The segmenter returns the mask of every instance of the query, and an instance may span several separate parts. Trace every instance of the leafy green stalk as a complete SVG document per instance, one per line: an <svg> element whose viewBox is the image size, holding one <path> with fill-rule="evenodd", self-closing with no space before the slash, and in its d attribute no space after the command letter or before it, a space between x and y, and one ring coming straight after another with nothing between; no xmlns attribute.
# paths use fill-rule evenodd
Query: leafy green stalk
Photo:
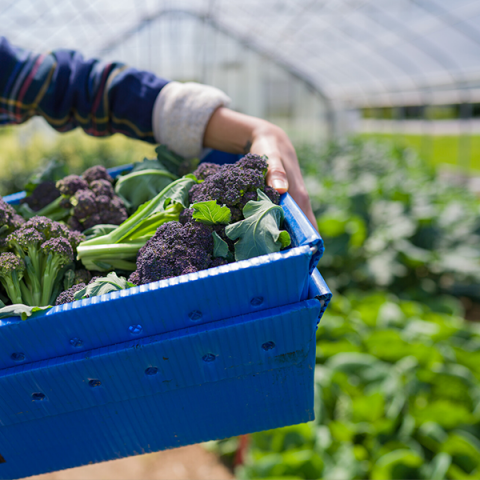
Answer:
<svg viewBox="0 0 480 480"><path fill-rule="evenodd" d="M70 213L70 210L62 207L61 203L64 197L60 196L59 197L43 208L41 210L37 211L32 210L30 206L26 203L21 204L18 210L22 217L28 220L29 219L35 216L45 216L53 220L58 221L66 219Z"/></svg>
<svg viewBox="0 0 480 480"><path fill-rule="evenodd" d="M81 243L77 249L78 257L87 269L105 271L116 269L131 271L136 269L135 261L138 251L155 233L158 227L169 221L178 221L179 216L187 203L189 190L197 182L194 176L185 176L166 186L158 195L148 202L140 206L134 214L118 227L105 235L96 237Z"/></svg>

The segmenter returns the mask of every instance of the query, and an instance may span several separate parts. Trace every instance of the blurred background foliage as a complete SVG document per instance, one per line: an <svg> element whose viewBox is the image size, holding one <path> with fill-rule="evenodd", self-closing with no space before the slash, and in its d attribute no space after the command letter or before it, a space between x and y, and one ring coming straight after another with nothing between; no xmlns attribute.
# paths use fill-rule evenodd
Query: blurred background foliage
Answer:
<svg viewBox="0 0 480 480"><path fill-rule="evenodd" d="M70 173L81 173L87 168L96 164L101 164L107 167L139 161L146 156L155 158L154 146L117 134L111 137L101 138L95 138L87 135L79 129L61 135L36 123L37 119L26 124L13 127L0 127L0 169L2 173L0 177L0 195L4 196L24 189L27 180L35 169L53 158L67 163Z"/></svg>
<svg viewBox="0 0 480 480"><path fill-rule="evenodd" d="M480 477L480 327L462 317L480 303L480 201L466 187L449 184L411 148L364 137L329 144L321 149L310 145L296 145L326 251L318 266L335 295L317 331L316 418L314 422L251 435L246 462L235 469L237 478L330 479L472 479ZM73 174L95 164L110 166L128 163L155 156L153 146L118 136L105 139L90 138L78 130L62 135L33 132L26 126L0 130L0 193L4 195L21 190L33 170L50 158L64 160ZM232 464L239 443L237 437L209 444L227 463Z"/></svg>

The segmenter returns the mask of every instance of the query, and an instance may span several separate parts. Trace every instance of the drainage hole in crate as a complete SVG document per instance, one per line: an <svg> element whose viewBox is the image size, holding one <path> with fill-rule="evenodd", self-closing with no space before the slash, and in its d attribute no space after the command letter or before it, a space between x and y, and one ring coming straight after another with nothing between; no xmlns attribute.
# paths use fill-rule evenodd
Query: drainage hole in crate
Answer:
<svg viewBox="0 0 480 480"><path fill-rule="evenodd" d="M202 317L202 312L201 312L198 310L194 310L188 314L189 318L193 321L199 321Z"/></svg>
<svg viewBox="0 0 480 480"><path fill-rule="evenodd" d="M211 353L204 355L202 358L203 361L208 363L211 362L215 361L216 357L216 355Z"/></svg>
<svg viewBox="0 0 480 480"><path fill-rule="evenodd" d="M140 325L132 325L130 326L129 327L129 331L132 335L136 335L140 334L143 330L143 327Z"/></svg>
<svg viewBox="0 0 480 480"><path fill-rule="evenodd" d="M156 367L149 367L145 370L145 374L148 376L151 376L156 375L159 371L160 370Z"/></svg>
<svg viewBox="0 0 480 480"><path fill-rule="evenodd" d="M266 351L273 349L275 347L275 343L273 341L269 341L262 344L262 349L264 349Z"/></svg>
<svg viewBox="0 0 480 480"><path fill-rule="evenodd" d="M101 381L97 379L93 379L89 381L89 386L93 388L96 387L100 386L101 385Z"/></svg>
<svg viewBox="0 0 480 480"><path fill-rule="evenodd" d="M262 305L264 301L264 298L260 296L259 296L251 299L250 304L255 307Z"/></svg>
<svg viewBox="0 0 480 480"><path fill-rule="evenodd" d="M16 352L11 354L11 358L13 361L20 362L25 360L25 354L20 352Z"/></svg>
<svg viewBox="0 0 480 480"><path fill-rule="evenodd" d="M33 401L41 401L45 399L45 394L38 392L36 392L31 395Z"/></svg>
<svg viewBox="0 0 480 480"><path fill-rule="evenodd" d="M82 347L83 345L83 341L78 338L73 338L69 340L69 342L73 347L78 348Z"/></svg>

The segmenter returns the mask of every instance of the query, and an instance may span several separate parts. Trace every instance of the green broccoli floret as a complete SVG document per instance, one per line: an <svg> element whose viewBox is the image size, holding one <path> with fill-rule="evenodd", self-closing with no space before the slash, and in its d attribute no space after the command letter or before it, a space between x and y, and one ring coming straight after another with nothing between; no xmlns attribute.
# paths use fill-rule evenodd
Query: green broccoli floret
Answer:
<svg viewBox="0 0 480 480"><path fill-rule="evenodd" d="M25 264L23 260L11 252L8 252L0 254L0 281L4 287L9 297L14 304L19 304L23 303L22 298L22 291L20 282L24 276Z"/></svg>

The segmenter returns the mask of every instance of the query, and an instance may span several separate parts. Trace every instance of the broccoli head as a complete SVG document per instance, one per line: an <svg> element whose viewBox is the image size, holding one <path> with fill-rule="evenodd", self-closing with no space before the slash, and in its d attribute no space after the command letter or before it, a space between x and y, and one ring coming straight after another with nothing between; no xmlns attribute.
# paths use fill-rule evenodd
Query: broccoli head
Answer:
<svg viewBox="0 0 480 480"><path fill-rule="evenodd" d="M209 268L211 264L213 252L213 245L212 228L197 222L190 222L183 225L179 222L171 221L160 226L153 237L139 250L137 261L137 270L130 276L129 281L137 285L144 284L180 275L195 272Z"/></svg>
<svg viewBox="0 0 480 480"><path fill-rule="evenodd" d="M10 252L5 252L0 254L0 281L5 289L10 300L15 304L22 304L22 292L20 283L24 275L25 269L25 263L21 258Z"/></svg>
<svg viewBox="0 0 480 480"><path fill-rule="evenodd" d="M74 282L73 280L74 285L76 285L81 283L88 284L92 278L91 272L85 269L79 269L75 271L74 278Z"/></svg>
<svg viewBox="0 0 480 480"><path fill-rule="evenodd" d="M56 183L52 181L44 181L36 186L36 187L30 195L24 198L19 202L22 204L27 204L33 211L37 212L41 210L59 197L60 197L60 191L56 187Z"/></svg>
<svg viewBox="0 0 480 480"><path fill-rule="evenodd" d="M102 180L100 179L107 180L111 185L113 182L113 178L109 174L107 170L104 166L97 165L89 168L84 172L82 176L85 181L89 184L97 180Z"/></svg>
<svg viewBox="0 0 480 480"><path fill-rule="evenodd" d="M114 197L114 191L111 183L107 180L103 179L98 179L100 180L95 180L90 183L90 190L94 193L96 197L101 196L106 196L110 198Z"/></svg>
<svg viewBox="0 0 480 480"><path fill-rule="evenodd" d="M86 287L86 283L79 283L74 285L70 288L60 293L56 299L55 304L56 306L68 303L75 301L74 296L77 291L81 290Z"/></svg>
<svg viewBox="0 0 480 480"><path fill-rule="evenodd" d="M214 174L217 173L220 168L220 165L206 162L205 163L201 163L193 173L194 176L199 180L204 180L209 176Z"/></svg>
<svg viewBox="0 0 480 480"><path fill-rule="evenodd" d="M70 202L73 206L73 216L80 220L80 221L85 219L89 216L97 212L97 206L95 193L88 189L84 189L82 190L78 190L75 194L70 200Z"/></svg>
<svg viewBox="0 0 480 480"><path fill-rule="evenodd" d="M17 214L13 207L4 201L2 197L0 197L0 252L4 251L8 248L6 239L13 231L21 226L25 221L21 216Z"/></svg>
<svg viewBox="0 0 480 480"><path fill-rule="evenodd" d="M25 264L26 268L21 284L22 299L21 303L32 306L43 306L48 305L55 300L53 292L58 291L59 285L62 280L67 266L74 261L74 251L80 242L84 240L84 236L76 232L72 232L64 225L41 216L36 216L27 221L18 229L8 236L7 241L9 246Z"/></svg>
<svg viewBox="0 0 480 480"><path fill-rule="evenodd" d="M202 169L199 167L196 172L200 177L204 176L204 182L194 185L189 192L189 197L190 203L194 203L212 200L216 200L219 204L228 206L232 214L232 222L240 221L243 217L242 210L248 201L257 199L257 189L264 191L268 196L272 195L272 189L266 187L265 180L268 165L265 157L253 154L248 154L234 164L228 164L220 166L216 169L208 165ZM275 194L274 199L278 202L279 198Z"/></svg>
<svg viewBox="0 0 480 480"><path fill-rule="evenodd" d="M82 231L100 224L110 224L119 225L125 221L128 217L128 213L122 200L114 192L110 181L104 178L93 179L106 173L105 167L93 167L85 172L86 178L91 179L90 186L83 180L85 187L77 190L72 196L66 199L72 208L72 214L67 223L72 230Z"/></svg>
<svg viewBox="0 0 480 480"><path fill-rule="evenodd" d="M68 197L72 196L79 190L83 190L88 189L88 183L78 175L69 175L58 181L57 180L56 187L60 191L61 195Z"/></svg>

